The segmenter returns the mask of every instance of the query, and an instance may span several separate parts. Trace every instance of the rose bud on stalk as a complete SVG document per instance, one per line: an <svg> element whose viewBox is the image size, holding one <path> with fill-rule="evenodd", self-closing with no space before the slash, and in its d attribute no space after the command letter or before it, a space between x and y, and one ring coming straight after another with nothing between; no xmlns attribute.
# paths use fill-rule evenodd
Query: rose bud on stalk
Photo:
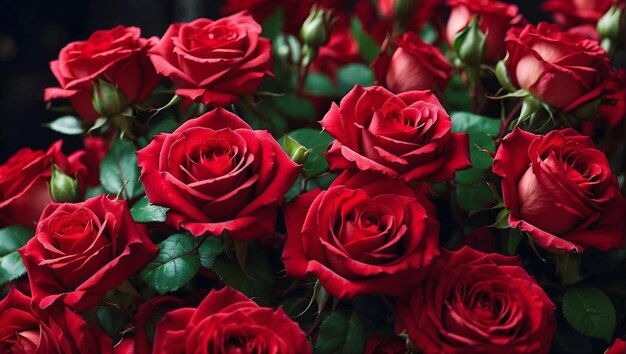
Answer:
<svg viewBox="0 0 626 354"><path fill-rule="evenodd" d="M416 33L406 31L396 42L396 48L390 58L385 52L378 56L372 65L378 84L396 93L414 90L423 90L432 89L439 93L443 92L451 76L452 67L437 48L422 40Z"/></svg>

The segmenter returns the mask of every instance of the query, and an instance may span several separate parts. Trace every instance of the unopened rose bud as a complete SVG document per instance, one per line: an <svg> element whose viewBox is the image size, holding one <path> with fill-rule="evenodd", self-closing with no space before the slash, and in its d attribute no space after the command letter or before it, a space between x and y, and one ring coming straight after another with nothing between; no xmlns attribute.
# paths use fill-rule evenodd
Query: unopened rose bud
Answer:
<svg viewBox="0 0 626 354"><path fill-rule="evenodd" d="M303 24L300 33L302 41L307 45L316 48L318 48L328 43L331 31L335 21L330 10L313 7L309 15Z"/></svg>
<svg viewBox="0 0 626 354"><path fill-rule="evenodd" d="M393 6L393 11L394 15L398 20L402 21L406 21L410 19L414 14L417 8L417 0L395 0Z"/></svg>
<svg viewBox="0 0 626 354"><path fill-rule="evenodd" d="M462 31L456 35L453 46L456 53L463 63L471 65L478 65L482 63L484 55L486 51L486 35L482 32L478 23L478 17L474 17L470 24Z"/></svg>
<svg viewBox="0 0 626 354"><path fill-rule="evenodd" d="M308 157L309 152L307 148L303 146L297 141L289 136L285 136L284 147L286 152L293 161L301 165L305 163Z"/></svg>
<svg viewBox="0 0 626 354"><path fill-rule="evenodd" d="M511 82L507 72L506 63L505 65L506 57L505 60L500 60L496 65L495 71L498 82L506 89L510 92L512 92L517 91Z"/></svg>
<svg viewBox="0 0 626 354"><path fill-rule="evenodd" d="M623 10L620 6L614 5L598 20L597 26L597 31L600 37L605 38L616 39L619 35L619 31L622 20Z"/></svg>
<svg viewBox="0 0 626 354"><path fill-rule="evenodd" d="M98 82L92 82L93 88L93 92L92 103L95 110L97 112L104 117L109 117L121 112L127 107L127 100L124 94L114 85L103 80L98 80Z"/></svg>
<svg viewBox="0 0 626 354"><path fill-rule="evenodd" d="M53 200L57 202L77 202L79 198L79 190L77 181L73 178L63 173L56 165L52 165L52 172L50 182L50 192Z"/></svg>

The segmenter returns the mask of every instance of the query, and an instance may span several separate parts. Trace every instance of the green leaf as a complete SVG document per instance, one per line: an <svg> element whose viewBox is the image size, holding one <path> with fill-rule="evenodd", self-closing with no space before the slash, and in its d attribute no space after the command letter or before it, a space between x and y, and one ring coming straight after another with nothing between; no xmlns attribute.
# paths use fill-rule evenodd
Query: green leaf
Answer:
<svg viewBox="0 0 626 354"><path fill-rule="evenodd" d="M610 343L616 326L616 316L614 307L607 295L599 289L595 287L587 285L582 285L569 288L565 293L563 300L563 313L566 319L571 326L578 331L587 336L597 338L601 338Z"/></svg>
<svg viewBox="0 0 626 354"><path fill-rule="evenodd" d="M522 233L517 229L510 229L510 230L507 236L502 239L505 241L504 248L504 254L511 256L517 254L517 251L522 239Z"/></svg>
<svg viewBox="0 0 626 354"><path fill-rule="evenodd" d="M186 253L195 247L197 240L189 234L174 234L170 236L165 240L157 245L160 249L159 253L156 258L149 263L140 273L141 278L153 289L162 295L177 290L189 282L195 275L198 271L200 266L200 258L196 252L190 253Z"/></svg>
<svg viewBox="0 0 626 354"><path fill-rule="evenodd" d="M507 208L503 208L498 214L496 218L496 222L489 226L499 229L505 229L510 228L508 221L509 216L510 212Z"/></svg>
<svg viewBox="0 0 626 354"><path fill-rule="evenodd" d="M60 117L53 121L49 123L43 125L57 132L68 135L80 135L86 132L84 128L81 120L74 116L68 115Z"/></svg>
<svg viewBox="0 0 626 354"><path fill-rule="evenodd" d="M86 200L99 195L102 194L106 194L106 192L102 186L99 185L94 187L89 187L89 185L86 189L85 196L85 200Z"/></svg>
<svg viewBox="0 0 626 354"><path fill-rule="evenodd" d="M219 238L218 237L210 236L204 240L198 250L200 261L202 266L210 269L213 265L217 257L222 253L224 248Z"/></svg>
<svg viewBox="0 0 626 354"><path fill-rule="evenodd" d="M15 225L0 229L0 285L17 278L26 273L20 254L16 250L25 245L34 234L33 230L21 226Z"/></svg>
<svg viewBox="0 0 626 354"><path fill-rule="evenodd" d="M364 325L356 313L334 313L325 319L320 326L318 338L315 345L315 354L358 354L364 352L365 340Z"/></svg>
<svg viewBox="0 0 626 354"><path fill-rule="evenodd" d="M470 148L470 156L473 168L482 169L489 169L494 161L485 149L492 152L496 149L493 139L498 134L500 127L500 121L498 120L466 112L455 112L451 115L452 123L452 132L465 132L469 134Z"/></svg>
<svg viewBox="0 0 626 354"><path fill-rule="evenodd" d="M457 185L455 191L458 204L462 209L470 212L480 210L494 205L496 201L493 197L492 193L486 183L478 182L468 186L462 185Z"/></svg>
<svg viewBox="0 0 626 354"><path fill-rule="evenodd" d="M117 139L112 145L108 153L101 162L100 167L100 181L102 186L106 192L115 195L121 194L126 200L139 195L142 193L142 187L139 181L140 170L137 164L136 150L131 142Z"/></svg>
<svg viewBox="0 0 626 354"><path fill-rule="evenodd" d="M330 78L322 73L312 72L307 75L304 86L305 87L305 91L315 96L331 97L340 96L337 89Z"/></svg>
<svg viewBox="0 0 626 354"><path fill-rule="evenodd" d="M171 116L161 119L150 129L147 136L151 139L155 136L161 133L170 133L174 131L179 125L173 116Z"/></svg>
<svg viewBox="0 0 626 354"><path fill-rule="evenodd" d="M351 63L353 64L348 64L338 69L337 76L338 87L340 95L343 95L351 90L357 84L365 87L373 85L374 81L373 73L370 67L364 64L358 63Z"/></svg>
<svg viewBox="0 0 626 354"><path fill-rule="evenodd" d="M276 37L281 31L283 27L284 19L283 12L285 11L281 8L276 9L271 15L264 19L262 23L262 31L261 36L267 38L272 39Z"/></svg>
<svg viewBox="0 0 626 354"><path fill-rule="evenodd" d="M434 44L437 39L438 35L436 28L430 23L428 22L423 25L423 26L419 34L422 39L426 42L430 44Z"/></svg>
<svg viewBox="0 0 626 354"><path fill-rule="evenodd" d="M274 277L272 268L268 262L264 253L257 247L250 245L246 259L245 269L242 269L235 257L229 257L225 255L218 256L213 265L212 269L222 280L225 284L233 287L256 301L260 305L266 305L270 303L274 289Z"/></svg>
<svg viewBox="0 0 626 354"><path fill-rule="evenodd" d="M281 96L272 97L273 107L275 109L280 113L294 119L309 121L314 121L316 118L315 108L310 100L300 97L292 95L283 95Z"/></svg>
<svg viewBox="0 0 626 354"><path fill-rule="evenodd" d="M357 17L352 17L351 22L351 31L358 44L359 52L363 59L369 64L377 57L380 52L380 48L377 42L367 33L363 31L363 27L360 21Z"/></svg>
<svg viewBox="0 0 626 354"><path fill-rule="evenodd" d="M290 132L288 135L310 150L307 160L303 166L304 174L307 178L316 176L328 169L328 164L324 157L324 153L333 139L330 135L323 131L309 128L303 128L298 130ZM281 146L285 147L285 139L284 137L279 140Z"/></svg>
<svg viewBox="0 0 626 354"><path fill-rule="evenodd" d="M135 221L139 223L160 222L164 222L166 219L166 212L170 209L168 208L159 206L151 204L146 196L145 196L136 202L130 210L132 216Z"/></svg>

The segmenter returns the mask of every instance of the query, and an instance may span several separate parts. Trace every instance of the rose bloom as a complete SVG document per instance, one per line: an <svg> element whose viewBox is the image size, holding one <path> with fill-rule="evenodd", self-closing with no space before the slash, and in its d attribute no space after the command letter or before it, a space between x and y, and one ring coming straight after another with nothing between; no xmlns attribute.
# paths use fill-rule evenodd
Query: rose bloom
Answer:
<svg viewBox="0 0 626 354"><path fill-rule="evenodd" d="M566 28L583 25L591 25L595 32L595 26L598 21L609 9L615 0L547 0L542 3L542 10L548 12L552 12L555 21L560 25Z"/></svg>
<svg viewBox="0 0 626 354"><path fill-rule="evenodd" d="M44 310L56 302L61 302L76 311L83 311L97 305L107 291L112 290L142 268L157 255L158 249L149 239L145 226L134 223L125 200L109 200L104 194L80 203L50 203L44 211L38 224L35 236L23 247L19 249L29 278L34 303Z"/></svg>
<svg viewBox="0 0 626 354"><path fill-rule="evenodd" d="M436 260L423 283L398 300L396 311L396 329L398 333L405 331L412 342L422 353L548 353L553 335L556 331L555 306L534 279L526 273L517 257L509 257L494 253L488 254L465 247L458 251L443 250L442 255Z"/></svg>
<svg viewBox="0 0 626 354"><path fill-rule="evenodd" d="M534 97L564 112L572 112L583 104L588 103L614 91L618 78L617 73L613 70L609 59L605 51L596 42L562 32L558 26L545 23L541 23L536 27L529 25L523 28L515 27L507 31L506 44L509 56L506 63L508 74L514 86L526 90ZM601 102L603 104L616 105L616 102ZM609 117L609 121L614 119Z"/></svg>
<svg viewBox="0 0 626 354"><path fill-rule="evenodd" d="M14 288L0 301L0 353L27 354L106 353L113 353L113 341L92 323L88 325L80 315L63 306L56 306L45 312L35 312L31 307L31 299Z"/></svg>
<svg viewBox="0 0 626 354"><path fill-rule="evenodd" d="M350 27L350 17L342 13L337 14L333 13L337 20L331 31L329 42L325 45L319 48L317 56L311 65L311 69L317 72L321 72L332 78L336 77L337 71L340 67L351 63L362 62L362 58L359 53L358 43L352 34Z"/></svg>
<svg viewBox="0 0 626 354"><path fill-rule="evenodd" d="M606 350L604 354L622 354L626 352L626 346L625 342L621 339L617 338L614 342L612 346Z"/></svg>
<svg viewBox="0 0 626 354"><path fill-rule="evenodd" d="M156 325L153 353L168 353L172 354L183 353L213 354L240 353L270 353L279 354L298 353L307 354L311 353L311 348L304 334L298 325L287 316L281 308L276 310L265 307L261 307L241 293L229 287L218 290L214 290L201 302L197 308L183 308L167 313Z"/></svg>
<svg viewBox="0 0 626 354"><path fill-rule="evenodd" d="M421 279L425 269L439 253L438 242L439 225L434 215L434 207L420 192L401 181L384 177L372 172L343 172L330 186L327 191L314 190L299 196L286 205L284 212L288 236L283 252L282 259L289 276L300 280L315 274L329 294L342 299L348 299L360 294L372 293L377 294L399 295Z"/></svg>
<svg viewBox="0 0 626 354"><path fill-rule="evenodd" d="M156 38L146 39L141 37L140 28L118 26L112 29L95 31L86 41L72 42L62 49L57 60L51 62L50 66L54 75L59 82L60 87L47 88L44 93L44 100L49 101L55 99L68 99L79 116L89 121L93 121L101 115L94 110L92 103L93 91L92 84L100 80L106 81L113 85L125 96L126 102L130 104L144 100L159 83L159 79L145 52L156 42Z"/></svg>
<svg viewBox="0 0 626 354"><path fill-rule="evenodd" d="M364 354L404 354L409 353L404 339L400 337L396 336L387 336L383 334L379 333L373 333L367 340L365 346L365 350Z"/></svg>
<svg viewBox="0 0 626 354"><path fill-rule="evenodd" d="M139 165L142 169L141 178L147 196L152 204L168 207L167 223L179 228L184 228L196 236L208 234L220 236L226 230L229 237L239 240L259 239L274 233L277 207L300 173L300 167L289 158L269 132L254 130L236 115L219 108L183 124L172 133L157 135L148 146L137 153Z"/></svg>
<svg viewBox="0 0 626 354"><path fill-rule="evenodd" d="M226 106L238 101L240 96L251 93L256 90L265 76L271 74L271 44L269 40L260 37L262 27L244 12L215 20L201 18L188 23L170 25L158 44L149 51L150 57L158 73L167 77L177 86L176 94L190 100L213 106Z"/></svg>
<svg viewBox="0 0 626 354"><path fill-rule="evenodd" d="M49 185L52 171L52 165L56 165L64 173L78 180L79 189L84 193L85 187L86 169L83 164L84 152L80 151L66 157L61 150L62 141L57 141L51 145L47 151L35 150L28 148L21 149L4 164L0 166L0 227L17 224L34 229L45 206L52 201Z"/></svg>
<svg viewBox="0 0 626 354"><path fill-rule="evenodd" d="M378 84L396 93L407 91L432 89L438 92L443 92L451 76L452 67L438 49L424 41L415 32L405 32L396 42L397 47L390 58L383 52L372 65Z"/></svg>
<svg viewBox="0 0 626 354"><path fill-rule="evenodd" d="M448 5L453 8L447 23L446 34L448 43L452 46L455 38L457 34L465 29L471 22L474 16L478 16L480 29L486 36L486 50L484 60L487 63L494 63L505 56L506 50L504 41L506 32L519 13L517 6L494 0L448 0Z"/></svg>
<svg viewBox="0 0 626 354"><path fill-rule="evenodd" d="M580 135L572 129L553 131L544 136L530 133L517 128L505 137L497 151L493 165L493 173L503 177L502 190L505 207L510 210L509 223L512 227L527 232L539 246L554 252L583 252L586 248L591 247L606 251L624 246L624 199L620 192L618 183L603 152L595 148L590 138Z"/></svg>
<svg viewBox="0 0 626 354"><path fill-rule="evenodd" d="M469 150L469 141L466 133L451 133L452 124L450 118L433 93L429 91L408 91L396 95L379 86L364 88L357 85L342 99L338 107L334 102L320 123L324 129L336 139L327 153L326 157L332 170L370 170L407 181L426 179L437 182L453 179L455 171L470 167Z"/></svg>

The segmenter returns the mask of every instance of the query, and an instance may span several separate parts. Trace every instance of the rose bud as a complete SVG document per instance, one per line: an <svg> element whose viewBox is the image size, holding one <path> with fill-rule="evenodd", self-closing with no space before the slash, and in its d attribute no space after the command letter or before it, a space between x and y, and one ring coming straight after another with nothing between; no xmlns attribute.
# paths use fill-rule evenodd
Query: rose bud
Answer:
<svg viewBox="0 0 626 354"><path fill-rule="evenodd" d="M310 14L301 26L300 36L304 44L314 48L318 48L328 43L333 26L335 21L330 10L321 9L314 6L311 10Z"/></svg>
<svg viewBox="0 0 626 354"><path fill-rule="evenodd" d="M55 306L46 311L35 311L31 305L31 299L13 287L6 296L0 302L0 353L29 354L103 353L113 353L113 341L101 330L93 324L88 324L82 316L63 306Z"/></svg>
<svg viewBox="0 0 626 354"><path fill-rule="evenodd" d="M124 94L113 85L100 79L97 83L93 81L94 94L93 92L92 104L95 110L103 117L110 117L123 111L127 105L127 100Z"/></svg>
<svg viewBox="0 0 626 354"><path fill-rule="evenodd" d="M597 32L602 38L617 39L620 33L620 28L623 23L623 18L624 10L623 6L613 5L599 20L597 24Z"/></svg>
<svg viewBox="0 0 626 354"><path fill-rule="evenodd" d="M76 202L79 198L80 192L77 180L65 174L56 165L52 165L52 173L50 181L50 192L52 199L56 202Z"/></svg>
<svg viewBox="0 0 626 354"><path fill-rule="evenodd" d="M451 75L452 67L438 49L422 40L415 32L405 32L396 42L397 47L390 58L384 53L380 55L372 65L379 85L383 86L396 93L414 90L420 90L435 89L439 92L443 92Z"/></svg>
<svg viewBox="0 0 626 354"><path fill-rule="evenodd" d="M225 231L230 238L242 241L262 239L275 233L277 209L283 198L300 174L301 167L291 160L268 131L254 130L238 116L219 107L199 117L187 121L171 133L156 135L148 146L137 152L138 163L142 170L140 178L151 204L168 207L166 223L178 228L186 229L196 236L208 235L221 236Z"/></svg>
<svg viewBox="0 0 626 354"><path fill-rule="evenodd" d="M493 164L493 172L502 177L502 192L505 207L510 211L508 222L511 227L527 232L537 245L549 251L557 253L580 253L591 247L605 251L624 247L624 198L620 193L618 183L603 152L594 147L592 140L571 129L553 131L544 136L530 133L517 128L513 132L507 135L498 149Z"/></svg>
<svg viewBox="0 0 626 354"><path fill-rule="evenodd" d="M454 179L455 171L470 167L468 135L464 133L451 133L452 122L450 118L432 92L428 91L408 91L396 95L379 86L364 88L357 85L342 99L338 107L334 102L320 123L328 133L336 139L325 156L332 170L372 170L388 176L406 181L425 180L436 182Z"/></svg>
<svg viewBox="0 0 626 354"><path fill-rule="evenodd" d="M361 294L379 294L398 295L408 290L408 286L419 282L428 266L439 253L438 242L439 225L434 215L434 207L420 192L401 181L388 178L372 172L354 172L345 171L325 191L315 190L299 196L286 205L284 211L288 234L282 257L288 275L299 280L314 275L319 278L320 283L329 294L340 299L349 299Z"/></svg>
<svg viewBox="0 0 626 354"><path fill-rule="evenodd" d="M451 13L447 23L446 34L448 43L457 50L458 45L455 45L455 40L459 34L469 26L475 17L478 22L478 26L473 32L466 35L472 38L476 36L478 31L485 36L485 48L477 48L478 44L474 38L471 43L464 45L464 55L470 57L475 57L480 55L484 62L489 63L494 63L504 57L506 51L504 42L506 31L518 14L518 8L514 5L492 0L448 0L448 5L452 7ZM478 54L474 53L470 56L466 51L470 50L479 51Z"/></svg>
<svg viewBox="0 0 626 354"><path fill-rule="evenodd" d="M294 353L311 354L311 348L304 333L297 324L290 319L281 308L276 310L266 307L261 307L241 293L228 286L220 290L212 290L196 308L181 308L167 313L156 325L153 353L168 353L172 354L185 353L211 354L216 353L264 353L287 354Z"/></svg>
<svg viewBox="0 0 626 354"><path fill-rule="evenodd" d="M33 303L42 309L46 309L58 303L62 303L76 311L84 311L98 304L103 298L106 292L116 288L132 275L140 270L158 254L158 248L149 239L145 225L135 224L125 201L108 199L104 194L80 203L50 203L43 212L34 237L23 247L19 249L30 281Z"/></svg>
<svg viewBox="0 0 626 354"><path fill-rule="evenodd" d="M57 99L68 99L79 116L90 122L101 116L121 112L130 104L143 101L159 83L159 78L146 54L147 50L155 43L156 38L146 39L141 37L140 28L118 26L110 30L100 30L95 32L85 41L72 42L63 48L59 55L59 59L51 62L50 66L55 77L60 82L60 87L47 88L43 94L46 101ZM114 108L110 99L106 99L106 106L96 105L100 110L95 109L92 100L97 94L98 89L109 95L111 90L115 90L115 94L123 97Z"/></svg>
<svg viewBox="0 0 626 354"><path fill-rule="evenodd" d="M84 193L85 189L86 169L83 164L84 152L80 151L66 157L61 150L62 141L57 141L51 145L47 151L33 150L26 148L21 149L4 164L0 166L0 227L8 225L20 225L34 229L43 210L52 200L49 186L52 174L52 166L55 165L59 171L68 176L75 176L77 180L80 198Z"/></svg>
<svg viewBox="0 0 626 354"><path fill-rule="evenodd" d="M212 106L226 106L238 101L240 96L251 93L258 88L264 77L271 74L271 44L268 39L260 37L262 28L252 17L243 12L215 20L200 18L188 23L177 23L171 25L156 46L149 51L149 56L158 72L168 78L177 86L176 94L189 100Z"/></svg>
<svg viewBox="0 0 626 354"><path fill-rule="evenodd" d="M508 31L506 41L508 56L506 63L508 74L514 87L524 89L535 98L555 108L567 113L573 112L583 104L600 99L599 110L605 105L617 105L609 100L603 100L603 96L608 95L619 79L617 74L613 69L606 52L595 42L570 34L562 32L558 26L545 23L541 23L536 27L529 25L523 28L514 27Z"/></svg>
<svg viewBox="0 0 626 354"><path fill-rule="evenodd" d="M441 256L435 260L424 281L398 300L396 310L396 332L406 331L409 338L419 351L425 353L548 353L557 326L554 311L555 306L534 279L525 271L517 257L509 257L494 253L482 253L466 246L458 251L443 250Z"/></svg>

